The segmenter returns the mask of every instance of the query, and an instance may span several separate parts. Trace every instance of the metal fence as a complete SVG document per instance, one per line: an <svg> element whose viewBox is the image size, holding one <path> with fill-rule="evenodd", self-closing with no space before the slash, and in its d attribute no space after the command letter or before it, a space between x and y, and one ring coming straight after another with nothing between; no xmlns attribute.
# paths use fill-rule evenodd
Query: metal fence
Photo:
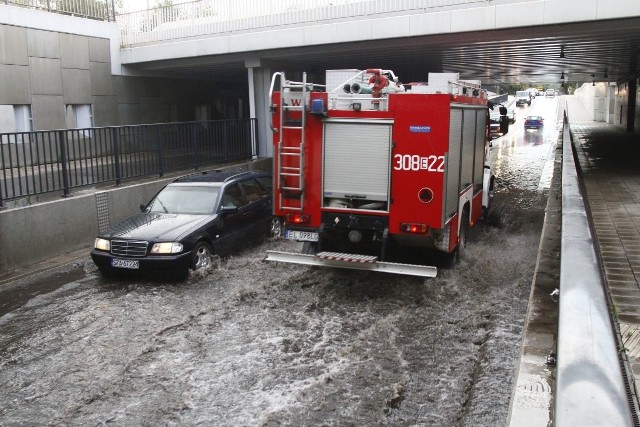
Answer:
<svg viewBox="0 0 640 427"><path fill-rule="evenodd" d="M282 26L306 24L318 24L334 20L355 20L375 16L391 16L410 13L422 13L448 7L461 6L472 4L487 3L488 0L301 0L288 0L253 2L230 0L200 0L188 2L175 2L167 6L117 15L117 19L121 32L121 47L129 47L142 44L185 38L244 31L251 31Z"/></svg>
<svg viewBox="0 0 640 427"><path fill-rule="evenodd" d="M114 0L21 0L0 0L4 4L24 7L62 14L98 20L115 21L115 11Z"/></svg>
<svg viewBox="0 0 640 427"><path fill-rule="evenodd" d="M256 119L243 119L111 127L8 133L0 133L0 208L5 201L54 192L62 192L66 196L74 188L106 183L120 184L123 180L156 175L162 177L165 172L192 169L197 170L202 166L227 163L249 159L255 156Z"/></svg>

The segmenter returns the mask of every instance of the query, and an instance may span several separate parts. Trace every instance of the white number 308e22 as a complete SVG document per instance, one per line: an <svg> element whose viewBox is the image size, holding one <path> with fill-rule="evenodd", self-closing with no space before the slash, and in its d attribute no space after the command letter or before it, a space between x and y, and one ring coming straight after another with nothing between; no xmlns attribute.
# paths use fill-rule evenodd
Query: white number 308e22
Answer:
<svg viewBox="0 0 640 427"><path fill-rule="evenodd" d="M402 170L409 171L407 170L415 171L424 170L432 172L444 172L445 157L432 155L426 157L422 157L417 155L406 155L396 154L394 157L394 170Z"/></svg>

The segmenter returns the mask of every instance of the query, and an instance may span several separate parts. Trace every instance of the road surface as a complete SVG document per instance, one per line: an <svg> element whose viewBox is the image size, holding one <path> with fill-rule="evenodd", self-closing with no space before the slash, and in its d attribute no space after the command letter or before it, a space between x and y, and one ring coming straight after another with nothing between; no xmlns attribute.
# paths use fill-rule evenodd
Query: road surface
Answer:
<svg viewBox="0 0 640 427"><path fill-rule="evenodd" d="M108 280L100 277L88 255L49 271L4 284L0 292L0 425L77 425L356 426L492 426L505 425L540 236L558 132L556 125L556 99L537 97L529 107L518 108L516 122L505 136L494 141L491 151L498 182L489 221L474 228L464 259L452 269L440 269L437 278L429 279L359 271L324 269L263 262L266 250L300 251L300 243L270 240L218 262L209 270L192 274L186 282L170 283L142 280ZM527 113L545 115L545 130L523 132L523 118Z"/></svg>

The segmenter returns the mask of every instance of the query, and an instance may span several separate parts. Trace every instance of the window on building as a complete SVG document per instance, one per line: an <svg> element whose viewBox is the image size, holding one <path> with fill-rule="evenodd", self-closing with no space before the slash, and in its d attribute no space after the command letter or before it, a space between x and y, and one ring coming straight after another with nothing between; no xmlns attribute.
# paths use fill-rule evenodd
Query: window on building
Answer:
<svg viewBox="0 0 640 427"><path fill-rule="evenodd" d="M30 105L0 105L0 133L14 133L29 132L33 130L32 122L31 107ZM24 135L20 136L14 135L3 135L1 142L6 143L20 142L24 140Z"/></svg>
<svg viewBox="0 0 640 427"><path fill-rule="evenodd" d="M33 130L32 122L31 105L13 105L14 112L16 132L29 132Z"/></svg>
<svg viewBox="0 0 640 427"><path fill-rule="evenodd" d="M93 127L93 123L92 108L91 104L70 104L66 106L66 124L68 128L89 128Z"/></svg>

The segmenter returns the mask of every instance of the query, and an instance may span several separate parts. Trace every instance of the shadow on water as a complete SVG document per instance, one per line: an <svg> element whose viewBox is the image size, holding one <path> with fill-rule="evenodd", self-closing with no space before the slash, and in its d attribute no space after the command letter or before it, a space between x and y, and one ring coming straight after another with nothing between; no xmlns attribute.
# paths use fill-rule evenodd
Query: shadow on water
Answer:
<svg viewBox="0 0 640 427"><path fill-rule="evenodd" d="M46 294L55 291L67 283L80 279L86 276L82 263L77 263L70 266L64 271L58 271L54 274L47 273L30 277L28 281L17 281L16 283L8 285L0 289L0 317L24 305L31 299L39 295Z"/></svg>

